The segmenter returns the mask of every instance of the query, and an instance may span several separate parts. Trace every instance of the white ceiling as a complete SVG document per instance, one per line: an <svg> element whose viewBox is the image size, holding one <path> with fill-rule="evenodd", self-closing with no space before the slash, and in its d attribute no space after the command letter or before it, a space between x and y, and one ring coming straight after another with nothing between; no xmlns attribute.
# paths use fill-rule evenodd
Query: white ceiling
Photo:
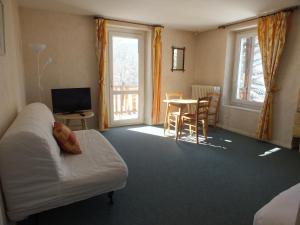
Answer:
<svg viewBox="0 0 300 225"><path fill-rule="evenodd" d="M109 18L153 24L160 24L169 27L193 31L201 31L211 29L220 25L252 17L261 15L265 13L292 6L300 5L300 0L18 0L19 5L32 8L53 10L63 12L85 15L97 15Z"/></svg>

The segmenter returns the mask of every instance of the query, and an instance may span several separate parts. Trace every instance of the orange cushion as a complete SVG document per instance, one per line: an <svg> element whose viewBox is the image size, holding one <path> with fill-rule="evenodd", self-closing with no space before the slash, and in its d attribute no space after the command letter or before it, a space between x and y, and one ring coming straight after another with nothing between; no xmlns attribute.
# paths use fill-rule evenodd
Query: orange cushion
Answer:
<svg viewBox="0 0 300 225"><path fill-rule="evenodd" d="M77 140L75 135L74 132L71 131L69 127L68 127L62 123L58 122L54 122L53 130L53 134L61 149L63 151L67 153L74 154L80 154L82 153L80 147L78 140Z"/></svg>

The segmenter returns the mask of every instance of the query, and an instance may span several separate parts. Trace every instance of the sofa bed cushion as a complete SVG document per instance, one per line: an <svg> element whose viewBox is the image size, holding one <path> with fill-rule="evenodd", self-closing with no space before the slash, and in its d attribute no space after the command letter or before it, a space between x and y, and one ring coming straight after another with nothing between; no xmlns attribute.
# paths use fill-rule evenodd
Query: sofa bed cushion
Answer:
<svg viewBox="0 0 300 225"><path fill-rule="evenodd" d="M3 141L8 144L8 139L12 140L9 144L13 149L13 145L18 144L16 140L20 140L13 137L16 135L20 137L20 134L26 134L39 139L47 148L40 149L36 144L37 143L22 138L22 142L24 142L24 151L31 148L37 148L44 152L46 157L50 156L56 166L58 171L62 171L61 164L60 149L56 141L53 136L52 130L53 124L55 120L52 113L49 108L45 105L41 103L32 103L28 105L20 112L15 120L6 132L0 142L0 145ZM14 154L20 154L15 152L14 152Z"/></svg>
<svg viewBox="0 0 300 225"><path fill-rule="evenodd" d="M75 192L78 198L82 198L88 195L92 196L98 194L113 190L117 190L125 186L128 174L127 166L121 157L103 135L95 130L83 130L74 132L79 140L83 153L80 155L75 155L65 154L61 157L65 166L65 176L62 180L62 184L64 195L67 199L69 195L73 196Z"/></svg>
<svg viewBox="0 0 300 225"><path fill-rule="evenodd" d="M75 134L71 130L71 129L62 123L58 122L54 122L53 130L53 134L58 143L59 147L60 145L61 150L67 153L74 154L81 154L81 151L80 146Z"/></svg>
<svg viewBox="0 0 300 225"><path fill-rule="evenodd" d="M26 208L28 203L33 199L30 193L34 193L37 199L35 203L50 195L56 196L59 190L58 183L64 172L64 167L61 163L60 149L55 140L52 133L52 128L54 121L52 113L44 104L38 103L32 103L24 108L19 114L13 123L0 141L0 167L1 183L5 197L7 209L9 211L19 210L21 208Z"/></svg>

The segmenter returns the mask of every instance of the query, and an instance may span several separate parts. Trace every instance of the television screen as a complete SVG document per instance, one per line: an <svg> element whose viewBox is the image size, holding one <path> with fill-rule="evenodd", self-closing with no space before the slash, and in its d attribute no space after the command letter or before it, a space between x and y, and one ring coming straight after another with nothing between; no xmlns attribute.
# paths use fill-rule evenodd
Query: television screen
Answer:
<svg viewBox="0 0 300 225"><path fill-rule="evenodd" d="M65 89L53 89L51 90L53 111L55 113L71 113L83 111L87 110L91 110L91 99L90 88L67 88Z"/></svg>

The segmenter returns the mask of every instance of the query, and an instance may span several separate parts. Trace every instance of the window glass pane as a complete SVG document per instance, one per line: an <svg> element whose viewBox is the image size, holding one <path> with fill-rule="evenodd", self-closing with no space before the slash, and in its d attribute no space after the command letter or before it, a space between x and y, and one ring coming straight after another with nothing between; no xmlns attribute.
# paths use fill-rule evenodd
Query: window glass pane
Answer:
<svg viewBox="0 0 300 225"><path fill-rule="evenodd" d="M262 63L260 50L258 42L258 38L256 35L254 38L253 36L254 42L253 49L253 53L252 68L250 90L249 100L251 101L260 102L264 102L265 90Z"/></svg>
<svg viewBox="0 0 300 225"><path fill-rule="evenodd" d="M240 49L239 60L237 82L237 89L236 98L242 100L247 100L247 90L248 84L249 66L249 62L251 59L251 51L252 41L251 37L244 37L240 39Z"/></svg>
<svg viewBox="0 0 300 225"><path fill-rule="evenodd" d="M236 83L235 98L242 101L255 102L264 102L265 90L262 65L261 55L257 35L250 35L246 33L245 35L238 39L240 47L238 58L236 59L238 63L237 78Z"/></svg>
<svg viewBox="0 0 300 225"><path fill-rule="evenodd" d="M115 36L112 38L113 44L113 91L138 91L138 82L139 84L138 77L139 79L138 72L139 68L138 55L139 55L138 50L138 39L133 38L119 37Z"/></svg>

